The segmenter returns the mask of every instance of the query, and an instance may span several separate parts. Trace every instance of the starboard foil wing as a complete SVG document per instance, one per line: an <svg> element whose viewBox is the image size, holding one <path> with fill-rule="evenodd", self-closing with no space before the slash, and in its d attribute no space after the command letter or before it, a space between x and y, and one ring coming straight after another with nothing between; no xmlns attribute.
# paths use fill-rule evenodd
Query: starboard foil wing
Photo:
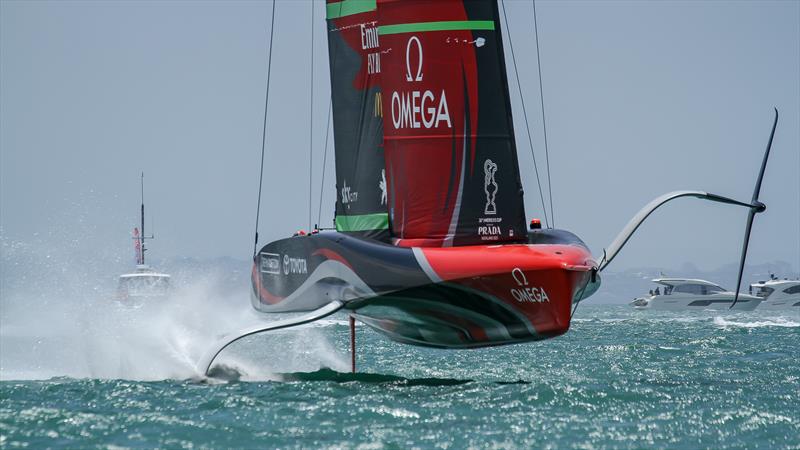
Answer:
<svg viewBox="0 0 800 450"><path fill-rule="evenodd" d="M752 198L750 202L741 201L720 195L697 190L674 191L658 197L650 202L633 217L599 258L595 258L599 261L598 271L603 271L617 255L645 220L659 207L675 199L686 197L692 197L710 201L744 207L749 209L743 241L737 280L736 296L731 306L732 309L737 302L740 293L741 283L752 227L755 215L766 211L766 205L759 201L759 195L771 149L779 115L776 107L775 114L768 142L763 157Z"/></svg>
<svg viewBox="0 0 800 450"><path fill-rule="evenodd" d="M434 2L417 0L377 0L377 15L379 26L382 101L384 122L384 144L391 230L397 244L404 246L444 246L515 242L524 238L526 232L524 210L497 5L495 0L439 0Z"/></svg>
<svg viewBox="0 0 800 450"><path fill-rule="evenodd" d="M389 230L383 144L383 123L379 77L381 70L381 62L375 1L352 0L336 1L328 0L326 5L335 150L337 199L335 224L336 230L360 236L388 240Z"/></svg>

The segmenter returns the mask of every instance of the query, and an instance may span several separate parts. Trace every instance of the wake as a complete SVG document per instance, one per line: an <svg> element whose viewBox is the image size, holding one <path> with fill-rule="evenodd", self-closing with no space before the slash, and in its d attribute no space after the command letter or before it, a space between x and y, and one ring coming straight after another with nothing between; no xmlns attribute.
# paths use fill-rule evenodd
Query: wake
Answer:
<svg viewBox="0 0 800 450"><path fill-rule="evenodd" d="M713 319L714 325L724 327L758 328L772 327L793 328L800 327L800 322L793 321L782 317L778 317L771 319L748 321L727 320L724 318L718 316Z"/></svg>

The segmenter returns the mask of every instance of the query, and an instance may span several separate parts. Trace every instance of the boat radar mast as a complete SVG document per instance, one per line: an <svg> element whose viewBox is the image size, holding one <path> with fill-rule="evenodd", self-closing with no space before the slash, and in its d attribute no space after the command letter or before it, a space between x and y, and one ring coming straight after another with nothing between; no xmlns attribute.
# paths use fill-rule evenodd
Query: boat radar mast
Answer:
<svg viewBox="0 0 800 450"><path fill-rule="evenodd" d="M141 201L140 210L140 230L135 228L133 232L133 239L135 240L136 260L137 265L145 265L145 256L146 248L145 243L146 239L154 239L154 233L146 237L145 230L145 216L144 193L144 173L142 172L140 182Z"/></svg>
<svg viewBox="0 0 800 450"><path fill-rule="evenodd" d="M158 297L167 297L170 291L170 284L171 275L157 272L145 263L145 243L147 239L154 239L154 235L147 236L144 231L145 219L144 194L143 181L145 175L141 173L141 183L140 228L134 226L133 236L136 259L136 268L134 272L121 275L119 279L117 299L130 304L138 304L145 300Z"/></svg>

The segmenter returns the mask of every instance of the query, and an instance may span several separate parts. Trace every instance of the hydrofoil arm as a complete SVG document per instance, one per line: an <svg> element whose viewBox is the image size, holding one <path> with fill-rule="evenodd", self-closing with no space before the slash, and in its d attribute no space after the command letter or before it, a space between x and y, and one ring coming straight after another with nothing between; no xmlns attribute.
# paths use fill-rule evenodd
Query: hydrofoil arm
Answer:
<svg viewBox="0 0 800 450"><path fill-rule="evenodd" d="M770 134L756 182L751 202L743 202L722 196L701 191L674 191L661 196L652 201L636 214L604 252L597 270L602 271L615 257L646 218L659 207L672 200L682 197L694 197L715 202L730 204L745 207L749 210L742 247L735 296L731 306L732 309L738 300L746 257L753 223L756 214L764 212L767 206L759 200L760 192L779 116L778 110L774 109L774 119Z"/></svg>
<svg viewBox="0 0 800 450"><path fill-rule="evenodd" d="M715 202L723 203L752 208L752 204L739 201L722 196L702 191L683 190L670 192L660 196L653 200L640 210L627 224L607 248L599 259L598 271L602 271L616 256L640 226L656 209L672 200L683 197L693 197L707 200Z"/></svg>
<svg viewBox="0 0 800 450"><path fill-rule="evenodd" d="M210 351L200 360L198 367L202 369L203 373L207 375L217 356L226 348L235 342L246 337L264 332L294 327L319 320L333 314L341 309L345 304L340 301L333 301L320 308L303 315L283 320L274 321L266 324L262 324L245 329L235 333L227 334L217 341Z"/></svg>

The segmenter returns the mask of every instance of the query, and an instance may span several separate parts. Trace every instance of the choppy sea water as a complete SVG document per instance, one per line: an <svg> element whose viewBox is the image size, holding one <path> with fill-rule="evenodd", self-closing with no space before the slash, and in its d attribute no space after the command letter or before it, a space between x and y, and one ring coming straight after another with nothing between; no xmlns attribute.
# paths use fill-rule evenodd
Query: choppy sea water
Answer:
<svg viewBox="0 0 800 450"><path fill-rule="evenodd" d="M153 311L96 305L73 316L55 315L67 323L79 315L93 319L73 326L30 322L6 321L0 339L0 447L235 448L412 448L643 448L800 448L800 318L797 313L760 312L732 314L640 312L628 307L580 305L569 333L548 341L488 349L450 351L396 345L363 326L357 329L359 374L349 375L349 337L345 317L337 317L297 330L255 337L232 348L221 361L243 373L237 382L201 378L193 364L218 334L254 317L245 310L205 311L185 305Z"/></svg>

